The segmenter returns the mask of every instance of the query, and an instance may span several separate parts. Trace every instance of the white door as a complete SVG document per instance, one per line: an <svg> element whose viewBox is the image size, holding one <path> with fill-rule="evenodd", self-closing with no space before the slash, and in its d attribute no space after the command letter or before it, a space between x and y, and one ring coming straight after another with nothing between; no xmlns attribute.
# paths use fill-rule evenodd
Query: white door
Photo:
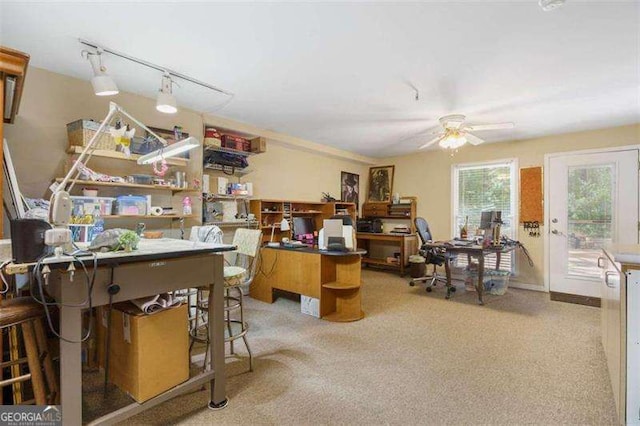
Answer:
<svg viewBox="0 0 640 426"><path fill-rule="evenodd" d="M597 153L574 154L550 157L548 170L549 188L548 200L549 204L549 291L597 298L601 298L599 285L600 273L597 263L602 247L612 243L636 244L638 239L638 149Z"/></svg>

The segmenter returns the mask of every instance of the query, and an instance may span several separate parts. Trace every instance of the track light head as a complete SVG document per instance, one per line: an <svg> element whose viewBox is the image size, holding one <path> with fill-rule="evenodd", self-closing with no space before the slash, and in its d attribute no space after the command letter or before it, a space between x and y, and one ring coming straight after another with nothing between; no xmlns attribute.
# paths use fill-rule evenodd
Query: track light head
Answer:
<svg viewBox="0 0 640 426"><path fill-rule="evenodd" d="M172 81L171 76L166 72L162 77L161 86L157 98L156 109L161 112L171 114L177 113L177 103L175 98L172 93Z"/></svg>
<svg viewBox="0 0 640 426"><path fill-rule="evenodd" d="M106 68L102 63L101 56L102 52L98 49L95 53L83 51L90 63L94 74L91 80L95 95L100 96L111 96L119 93L118 87L110 76L106 73Z"/></svg>

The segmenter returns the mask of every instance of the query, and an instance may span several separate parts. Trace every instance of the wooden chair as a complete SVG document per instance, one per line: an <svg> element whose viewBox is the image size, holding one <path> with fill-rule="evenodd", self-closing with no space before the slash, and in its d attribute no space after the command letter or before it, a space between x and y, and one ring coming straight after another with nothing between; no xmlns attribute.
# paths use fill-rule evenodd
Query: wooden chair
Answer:
<svg viewBox="0 0 640 426"><path fill-rule="evenodd" d="M9 379L1 379L5 376L0 374L0 393L3 388L8 386L19 387L21 383L31 381L34 399L29 401L13 401L19 404L54 405L59 403L59 395L58 384L49 349L43 324L44 310L42 306L28 297L23 297L0 301L0 331L8 330L11 337L15 338L13 345L19 347L20 333L24 342L24 356L12 356L10 360L5 361L0 353L0 372L8 368L11 372ZM29 373L24 374L20 365L28 364ZM12 353L19 354L19 348Z"/></svg>

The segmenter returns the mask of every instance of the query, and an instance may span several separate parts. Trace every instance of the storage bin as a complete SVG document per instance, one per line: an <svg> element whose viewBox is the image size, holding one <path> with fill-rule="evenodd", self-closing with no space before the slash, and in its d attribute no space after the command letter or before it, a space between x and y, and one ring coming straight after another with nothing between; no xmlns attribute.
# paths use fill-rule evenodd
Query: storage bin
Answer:
<svg viewBox="0 0 640 426"><path fill-rule="evenodd" d="M102 123L91 120L81 119L67 124L67 129L69 146L79 146L83 147L87 145L91 139L96 134L101 124ZM106 126L101 135L94 143L95 149L106 150L116 150L116 144L114 139L109 132L114 127L110 126Z"/></svg>
<svg viewBox="0 0 640 426"><path fill-rule="evenodd" d="M478 282L478 263L472 263L465 268L465 278L464 282L465 286L465 290L473 292L476 291L476 286ZM490 285L491 278L487 269L486 268L483 277L483 282L485 289L489 283Z"/></svg>
<svg viewBox="0 0 640 426"><path fill-rule="evenodd" d="M489 280L485 282L485 290L491 294L498 295L504 295L507 289L511 273L509 271L501 270L490 270L485 272L485 277L488 276Z"/></svg>
<svg viewBox="0 0 640 426"><path fill-rule="evenodd" d="M130 144L130 150L132 154L144 155L157 150L163 147L163 143L154 138L132 137Z"/></svg>
<svg viewBox="0 0 640 426"><path fill-rule="evenodd" d="M131 174L133 175L129 175L132 181L134 181L130 183L145 185L152 185L153 183L153 179L154 179L152 175L140 174Z"/></svg>
<svg viewBox="0 0 640 426"><path fill-rule="evenodd" d="M120 196L116 197L116 203L115 214L119 215L128 216L143 216L147 214L147 198L144 196L139 196L128 195L124 196Z"/></svg>
<svg viewBox="0 0 640 426"><path fill-rule="evenodd" d="M113 214L113 202L117 199L109 197L95 197L75 196L71 196L73 206L72 211L72 217L80 217L93 214L97 205L100 210L100 214L103 216L108 216Z"/></svg>

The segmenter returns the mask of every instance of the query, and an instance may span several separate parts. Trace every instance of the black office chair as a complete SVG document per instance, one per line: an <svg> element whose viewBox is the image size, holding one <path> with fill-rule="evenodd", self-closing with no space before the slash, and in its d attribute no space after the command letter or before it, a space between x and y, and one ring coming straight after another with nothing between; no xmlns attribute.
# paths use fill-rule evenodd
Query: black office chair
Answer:
<svg viewBox="0 0 640 426"><path fill-rule="evenodd" d="M447 285L447 278L437 273L437 266L443 266L445 262L449 262L453 259L445 250L426 246L427 242L432 242L432 236L427 221L421 217L417 217L414 222L422 245L419 253L424 257L426 265L433 265L433 271L431 275L427 275L423 277L412 279L409 283L410 286L414 286L416 282L423 282L430 281L426 288L426 292L432 292L432 287L436 286L437 282L441 282ZM449 298L451 292L455 292L455 286L447 286L447 298Z"/></svg>

